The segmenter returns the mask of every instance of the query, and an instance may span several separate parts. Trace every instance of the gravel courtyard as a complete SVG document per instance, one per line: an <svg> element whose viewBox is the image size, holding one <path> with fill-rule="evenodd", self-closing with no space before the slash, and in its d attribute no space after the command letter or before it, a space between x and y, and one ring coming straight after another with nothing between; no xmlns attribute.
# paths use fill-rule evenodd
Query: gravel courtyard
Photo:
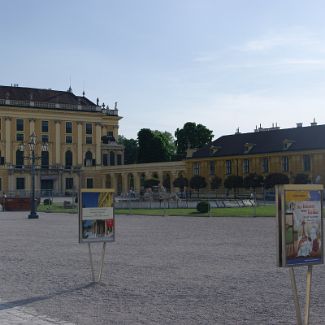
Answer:
<svg viewBox="0 0 325 325"><path fill-rule="evenodd" d="M18 307L55 319L81 325L98 324L226 324L295 324L295 313L288 270L276 267L275 218L222 218L176 217L116 216L116 242L107 244L102 283L92 284L87 244L78 244L78 216L69 214L40 214L39 220L27 220L27 213L1 212L0 217L0 301L1 311ZM313 271L312 298L310 324L325 324L325 266L314 266ZM306 267L295 268L300 296L304 298ZM97 270L102 244L92 244Z"/></svg>

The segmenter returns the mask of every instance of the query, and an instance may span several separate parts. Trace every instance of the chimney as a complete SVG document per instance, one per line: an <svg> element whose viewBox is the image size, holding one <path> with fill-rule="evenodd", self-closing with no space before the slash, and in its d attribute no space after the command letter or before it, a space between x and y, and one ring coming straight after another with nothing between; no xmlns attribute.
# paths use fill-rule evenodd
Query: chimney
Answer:
<svg viewBox="0 0 325 325"><path fill-rule="evenodd" d="M315 119L314 117L313 122L311 122L311 126L316 126L317 125L317 121L316 123Z"/></svg>
<svg viewBox="0 0 325 325"><path fill-rule="evenodd" d="M303 125L303 123L299 122L300 123L296 123L297 128L301 128Z"/></svg>

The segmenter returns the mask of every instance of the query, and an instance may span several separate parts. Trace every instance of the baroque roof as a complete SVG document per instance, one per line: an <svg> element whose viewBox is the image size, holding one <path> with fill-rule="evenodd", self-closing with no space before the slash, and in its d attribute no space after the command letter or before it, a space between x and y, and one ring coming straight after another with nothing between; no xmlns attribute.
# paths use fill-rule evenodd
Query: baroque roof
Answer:
<svg viewBox="0 0 325 325"><path fill-rule="evenodd" d="M252 155L269 153L290 152L309 150L325 149L325 125L314 125L306 127L299 127L284 129L278 129L247 133L235 133L237 134L223 136L214 141L209 145L205 146L194 152L190 158L200 158L219 157L243 155Z"/></svg>
<svg viewBox="0 0 325 325"><path fill-rule="evenodd" d="M0 86L0 99L6 100L25 101L30 101L44 103L63 104L70 105L93 106L97 105L88 99L89 98L74 95L71 91L60 91L49 89L42 89L22 87L4 86Z"/></svg>

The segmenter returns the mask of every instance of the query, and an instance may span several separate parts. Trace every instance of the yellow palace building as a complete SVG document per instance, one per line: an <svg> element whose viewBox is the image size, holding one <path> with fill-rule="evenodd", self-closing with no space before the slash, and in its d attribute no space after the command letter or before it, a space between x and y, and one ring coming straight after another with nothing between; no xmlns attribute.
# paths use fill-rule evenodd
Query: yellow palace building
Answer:
<svg viewBox="0 0 325 325"><path fill-rule="evenodd" d="M124 165L124 147L117 143L120 116L116 104L113 110L100 104L91 101L83 95L79 96L74 95L71 89L64 91L20 87L16 86L0 86L0 192L12 195L27 195L31 188L31 163L28 143L31 135L34 131L39 145L36 146L36 174L35 187L37 193L45 194L49 192L58 195L77 191L80 185L85 188L94 188L113 187L118 193L126 192L131 188L139 191L141 182L146 178L158 177L162 182L165 177L171 181L184 171L184 162L129 165ZM42 143L48 143L48 147L45 151Z"/></svg>
<svg viewBox="0 0 325 325"><path fill-rule="evenodd" d="M31 188L31 167L30 152L28 144L31 135L34 131L38 142L36 146L36 178L35 183L36 193L45 195L50 192L54 195L62 195L68 192L76 192L80 185L84 188L114 188L118 194L127 192L131 189L139 192L145 179L156 178L162 182L171 184L168 190L177 191L172 185L174 180L181 175L189 179L195 175L202 175L207 181L207 191L211 189L210 183L214 176L220 177L223 181L230 175L239 175L244 177L252 172L262 175L279 172L287 175L291 182L298 173L307 174L312 182L324 183L325 179L325 125L317 125L314 121L310 126L304 127L300 124L293 128L285 129L274 127L268 129L258 128L249 133L238 133L220 137L206 147L188 150L187 157L182 161L172 162L124 165L124 147L117 143L120 117L117 105L112 109L91 101L83 95L79 96L73 94L72 90L62 91L11 86L0 86L0 192L15 196L27 196ZM42 143L48 143L46 150Z"/></svg>

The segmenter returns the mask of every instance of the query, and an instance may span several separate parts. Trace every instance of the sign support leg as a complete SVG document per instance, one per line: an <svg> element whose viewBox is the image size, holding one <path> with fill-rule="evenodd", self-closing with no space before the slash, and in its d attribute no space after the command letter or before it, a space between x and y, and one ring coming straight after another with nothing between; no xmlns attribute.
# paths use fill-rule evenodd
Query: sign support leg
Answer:
<svg viewBox="0 0 325 325"><path fill-rule="evenodd" d="M304 315L304 324L307 325L309 324L310 304L311 292L312 272L312 265L308 265L307 275L306 280L306 297Z"/></svg>
<svg viewBox="0 0 325 325"><path fill-rule="evenodd" d="M91 268L92 277L92 281L95 282L94 268L93 263L91 249L90 243L88 243L89 253L90 262Z"/></svg>
<svg viewBox="0 0 325 325"><path fill-rule="evenodd" d="M98 282L100 282L102 274L103 267L105 254L106 242L104 242L103 245L101 260L100 269L98 278Z"/></svg>
<svg viewBox="0 0 325 325"><path fill-rule="evenodd" d="M294 269L293 267L290 267L289 270L291 282L293 293L294 300L296 313L297 323L297 325L302 325L301 311L300 308L299 300L296 283Z"/></svg>

